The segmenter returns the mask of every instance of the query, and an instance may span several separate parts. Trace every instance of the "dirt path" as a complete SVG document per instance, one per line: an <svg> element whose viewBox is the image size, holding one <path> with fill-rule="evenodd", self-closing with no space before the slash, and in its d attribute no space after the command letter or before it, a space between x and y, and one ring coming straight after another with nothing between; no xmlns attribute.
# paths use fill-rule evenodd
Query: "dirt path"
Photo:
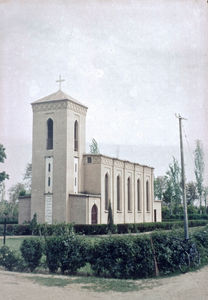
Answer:
<svg viewBox="0 0 208 300"><path fill-rule="evenodd" d="M90 291L83 288L83 284L70 284L63 287L52 286L52 287L42 285L32 280L35 276L46 278L55 278L70 279L66 276L37 275L31 274L0 271L0 300L41 300L45 299L50 300L75 300L108 299L113 299L120 300L118 299L138 300L143 299L152 300L163 299L161 300L173 299L182 300L186 299L191 300L208 300L208 266L196 272L192 272L173 277L158 279L139 280L135 282L142 288L138 291L122 293L108 291L104 293Z"/></svg>

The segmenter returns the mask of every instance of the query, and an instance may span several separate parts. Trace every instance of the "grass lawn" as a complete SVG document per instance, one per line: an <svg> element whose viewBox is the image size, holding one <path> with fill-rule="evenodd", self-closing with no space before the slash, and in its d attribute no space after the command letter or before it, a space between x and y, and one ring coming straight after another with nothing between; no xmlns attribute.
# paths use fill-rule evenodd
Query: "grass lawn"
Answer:
<svg viewBox="0 0 208 300"><path fill-rule="evenodd" d="M25 239L30 238L35 236L31 236L19 237L15 236L11 237L12 236L7 236L6 239L6 246L10 247L12 250L19 251L21 244L23 241ZM3 238L1 235L0 240L0 247L3 246Z"/></svg>
<svg viewBox="0 0 208 300"><path fill-rule="evenodd" d="M55 286L59 287L63 287L72 284L79 284L82 289L88 290L96 292L106 292L110 291L119 292L129 292L138 291L147 288L151 289L155 286L158 286L158 282L152 279L128 280L120 279L100 278L91 276L87 277L79 276L81 277L72 277L64 278L61 276L42 276L34 275L36 276L25 277L28 279L41 285L51 287Z"/></svg>

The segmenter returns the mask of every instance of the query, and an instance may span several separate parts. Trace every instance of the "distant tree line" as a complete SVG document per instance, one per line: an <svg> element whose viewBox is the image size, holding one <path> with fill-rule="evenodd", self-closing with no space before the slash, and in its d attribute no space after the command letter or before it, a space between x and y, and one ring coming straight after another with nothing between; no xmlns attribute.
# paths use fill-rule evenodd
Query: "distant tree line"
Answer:
<svg viewBox="0 0 208 300"><path fill-rule="evenodd" d="M173 156L173 160L164 176L159 176L155 178L154 185L155 197L158 199L163 201L163 211L167 211L171 215L183 214L182 192L181 179L181 169L177 160ZM195 181L190 181L186 183L186 196L189 214L190 212L197 213L208 213L207 209L207 205L208 187L204 183L204 171L205 167L204 158L204 154L202 144L200 140L196 140L196 146L194 152L194 163L195 167L194 171L195 175Z"/></svg>
<svg viewBox="0 0 208 300"><path fill-rule="evenodd" d="M5 184L5 179L9 179L9 175L4 171L0 173L0 218L7 216L11 218L17 218L18 216L18 199L19 195L23 195L30 194L31 192L31 188L32 168L32 164L28 163L26 167L22 182L18 182L18 183L10 187L8 191L8 195L9 199L6 199ZM6 158L6 150L2 144L0 144L0 163L4 163L4 162Z"/></svg>

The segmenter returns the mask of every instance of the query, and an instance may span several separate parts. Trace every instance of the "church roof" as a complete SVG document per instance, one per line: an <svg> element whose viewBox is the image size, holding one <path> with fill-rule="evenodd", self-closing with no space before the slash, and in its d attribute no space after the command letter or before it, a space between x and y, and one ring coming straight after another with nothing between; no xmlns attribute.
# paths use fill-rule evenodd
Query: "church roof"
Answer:
<svg viewBox="0 0 208 300"><path fill-rule="evenodd" d="M86 108L88 108L82 104L78 101L73 98L65 93L61 90L58 90L58 91L47 96L33 102L31 103L34 104L43 103L47 102L63 100L68 100L72 102L82 106Z"/></svg>

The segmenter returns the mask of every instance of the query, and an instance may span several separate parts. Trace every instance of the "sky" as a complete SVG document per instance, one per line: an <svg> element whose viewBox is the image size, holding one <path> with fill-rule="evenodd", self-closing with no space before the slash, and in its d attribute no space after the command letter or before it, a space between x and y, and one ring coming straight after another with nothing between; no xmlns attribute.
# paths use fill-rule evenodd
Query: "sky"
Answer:
<svg viewBox="0 0 208 300"><path fill-rule="evenodd" d="M1 0L0 5L0 141L6 148L7 160L0 167L9 173L11 179L7 181L7 188L21 180L27 163L32 159L32 111L30 103L59 90L56 81L60 73L65 80L62 86L62 90L88 107L86 132L87 146L94 137L104 153L135 161L154 166L156 175L163 175L173 155L179 158L179 145L178 122L174 113L179 113L188 120L183 121L185 154L188 179L193 179L193 151L196 139L202 140L205 152L208 148L206 116L208 112L207 98L208 92L208 5L206 0L62 0L5 1Z"/></svg>

